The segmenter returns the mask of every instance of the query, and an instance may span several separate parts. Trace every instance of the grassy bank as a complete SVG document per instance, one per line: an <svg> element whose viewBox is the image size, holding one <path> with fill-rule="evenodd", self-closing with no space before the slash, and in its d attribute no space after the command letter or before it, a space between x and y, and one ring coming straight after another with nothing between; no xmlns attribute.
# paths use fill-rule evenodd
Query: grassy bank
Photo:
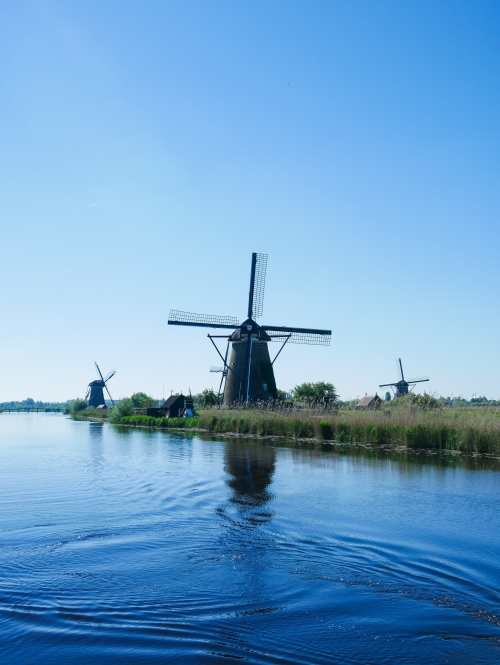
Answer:
<svg viewBox="0 0 500 665"><path fill-rule="evenodd" d="M468 411L414 412L407 410L386 415L382 412L344 412L329 416L263 413L256 411L205 411L197 418L155 418L144 416L126 416L116 424L164 428L195 428L214 433L285 437L299 439L315 439L343 443L360 443L384 446L402 446L413 449L455 450L467 453L500 454L500 411L475 413Z"/></svg>
<svg viewBox="0 0 500 665"><path fill-rule="evenodd" d="M75 419L84 419L93 418L104 419L108 418L109 413L107 410L97 409L85 409L72 414Z"/></svg>

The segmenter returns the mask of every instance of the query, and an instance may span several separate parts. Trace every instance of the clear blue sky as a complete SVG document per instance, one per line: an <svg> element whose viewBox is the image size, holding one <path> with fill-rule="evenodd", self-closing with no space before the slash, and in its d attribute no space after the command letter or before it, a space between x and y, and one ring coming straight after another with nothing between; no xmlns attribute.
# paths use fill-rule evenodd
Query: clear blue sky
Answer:
<svg viewBox="0 0 500 665"><path fill-rule="evenodd" d="M262 323L332 328L332 347L289 346L276 363L277 386L287 390L302 381L331 380L344 398L375 392L379 383L395 379L395 358L401 356L408 374L431 376L427 389L446 395L500 397L499 311L498 306L500 70L500 3L492 1L272 1L32 1L20 0L0 4L0 80L2 119L0 126L1 306L0 399L63 399L83 395L97 359L103 370L118 369L109 387L116 398L140 390L157 395L216 386L219 378L207 371L218 359L203 330L167 326L169 308L245 318L251 251L270 254Z"/></svg>

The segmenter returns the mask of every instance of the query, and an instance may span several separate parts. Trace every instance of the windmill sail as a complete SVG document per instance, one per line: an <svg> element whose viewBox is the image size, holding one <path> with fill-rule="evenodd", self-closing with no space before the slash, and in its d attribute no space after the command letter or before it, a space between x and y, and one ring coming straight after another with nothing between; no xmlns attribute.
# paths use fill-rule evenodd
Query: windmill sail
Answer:
<svg viewBox="0 0 500 665"><path fill-rule="evenodd" d="M99 376L102 381L104 381L102 374L97 363L98 362L95 362L95 366L97 370Z"/></svg>
<svg viewBox="0 0 500 665"><path fill-rule="evenodd" d="M170 310L168 322L169 325L182 325L203 327L226 328L236 328L239 326L239 322L237 318L228 316L207 315L174 310Z"/></svg>
<svg viewBox="0 0 500 665"><path fill-rule="evenodd" d="M110 393L109 389L106 384L105 388L111 401L113 406L114 406L114 401Z"/></svg>
<svg viewBox="0 0 500 665"><path fill-rule="evenodd" d="M116 369L115 371L114 369L110 371L103 380L104 380L104 383L107 383L116 373Z"/></svg>
<svg viewBox="0 0 500 665"><path fill-rule="evenodd" d="M263 308L265 284L266 277L268 254L256 253L255 270L252 304L252 318L260 318L263 314Z"/></svg>
<svg viewBox="0 0 500 665"><path fill-rule="evenodd" d="M288 343L302 344L319 345L329 346L331 342L331 330L306 329L285 327L261 326L269 335L272 341L282 343L289 336Z"/></svg>

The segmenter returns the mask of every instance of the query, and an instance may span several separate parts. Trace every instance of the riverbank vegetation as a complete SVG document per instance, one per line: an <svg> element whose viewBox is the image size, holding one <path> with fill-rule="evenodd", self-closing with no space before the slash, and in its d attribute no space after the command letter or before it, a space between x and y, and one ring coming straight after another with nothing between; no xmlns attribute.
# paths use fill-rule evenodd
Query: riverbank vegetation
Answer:
<svg viewBox="0 0 500 665"><path fill-rule="evenodd" d="M254 411L231 411L209 410L201 412L198 418L155 418L144 416L126 416L114 422L123 425L164 428L194 428L217 434L230 434L301 439L317 439L334 443L357 443L381 446L456 451L500 455L500 410L476 413L471 411L453 410L428 411L402 408L392 411L388 416L386 411L342 411L326 414L286 412L277 413Z"/></svg>
<svg viewBox="0 0 500 665"><path fill-rule="evenodd" d="M79 413L88 409L88 404L86 400L79 398L71 401L64 409L64 413L69 414L75 416Z"/></svg>
<svg viewBox="0 0 500 665"><path fill-rule="evenodd" d="M140 427L197 429L215 434L290 438L304 440L320 440L337 444L357 444L415 449L460 451L465 453L500 455L500 408L480 403L472 405L451 406L442 398L427 394L410 394L383 404L380 409L370 411L356 410L354 401L350 403L340 402L333 384L303 384L294 389L293 400L263 402L246 409L241 404L229 409L215 402L213 391L204 391L201 410L196 418L158 418L134 414L134 409L156 405L157 401L143 393L137 393L117 403L114 408L106 410L90 410L83 400L74 400L71 412L76 418L108 418L114 424Z"/></svg>

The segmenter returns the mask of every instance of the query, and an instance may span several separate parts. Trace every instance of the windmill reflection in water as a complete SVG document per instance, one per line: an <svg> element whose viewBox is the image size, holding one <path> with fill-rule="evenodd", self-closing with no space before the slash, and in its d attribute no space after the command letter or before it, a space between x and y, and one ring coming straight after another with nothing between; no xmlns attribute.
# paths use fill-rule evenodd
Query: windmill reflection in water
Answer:
<svg viewBox="0 0 500 665"><path fill-rule="evenodd" d="M225 470L230 476L226 483L233 491L231 502L238 505L243 511L248 508L263 507L272 498L268 490L275 470L276 452L272 446L259 443L251 443L247 441L227 441L225 445L224 459L225 463Z"/></svg>

